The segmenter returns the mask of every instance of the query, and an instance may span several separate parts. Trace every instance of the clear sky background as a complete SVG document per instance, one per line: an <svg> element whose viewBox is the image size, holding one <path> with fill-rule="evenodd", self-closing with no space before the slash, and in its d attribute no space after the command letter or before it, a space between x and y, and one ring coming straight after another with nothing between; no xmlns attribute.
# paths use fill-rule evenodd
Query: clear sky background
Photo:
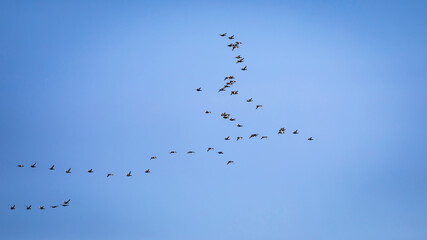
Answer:
<svg viewBox="0 0 427 240"><path fill-rule="evenodd" d="M427 239L427 165L426 160L427 110L427 2L420 1L194 1L11 1L0 1L0 239L133 239L170 240L267 239L328 240ZM227 74L235 75L237 96L217 92ZM230 41L218 36L225 31L244 43L236 53L226 46ZM37 207L57 204L71 197L70 207L40 211ZM241 129L218 115L225 110L245 126ZM248 71L242 72L234 58L238 54L244 56ZM276 135L281 126L289 130L299 129L300 135ZM268 140L247 139L252 132L270 136ZM244 136L244 141L223 141L225 136ZM214 147L225 154L206 153L206 147ZM7 204L16 204L17 210L10 211ZM34 209L26 212L24 205L32 204ZM124 175L129 169L134 174L129 179ZM112 172L116 176L106 179L106 172ZM249 97L254 97L254 103L244 102ZM34 169L27 167L34 162L39 165ZM264 108L255 110L255 104L262 104ZM227 166L227 160L233 160L236 164ZM168 153L172 150L179 152L172 157ZM196 151L194 155L184 154L190 150ZM16 168L16 164L24 164L26 168ZM47 170L54 163L56 171ZM95 169L91 176L87 172L89 168ZM311 136L316 140L310 142L305 139ZM72 174L64 174L71 167ZM153 172L144 174L148 167ZM202 86L203 92L194 91Z"/></svg>

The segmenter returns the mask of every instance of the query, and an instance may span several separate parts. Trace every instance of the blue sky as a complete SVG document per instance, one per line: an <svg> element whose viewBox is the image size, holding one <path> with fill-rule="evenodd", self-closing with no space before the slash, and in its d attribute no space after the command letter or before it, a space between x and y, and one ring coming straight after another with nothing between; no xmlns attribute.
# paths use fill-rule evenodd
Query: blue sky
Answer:
<svg viewBox="0 0 427 240"><path fill-rule="evenodd" d="M234 239L427 239L426 119L427 4L422 1L222 1L155 1L1 1L0 6L0 144L2 166L0 170L0 239L7 239ZM237 96L217 92L228 74L235 75ZM243 44L236 53L226 47L229 41L217 35L224 32L234 34ZM39 211L35 206L57 204L69 198L71 207ZM245 127L236 129L235 124L220 118L219 113L224 111L232 114ZM234 59L237 53L244 57L249 71L241 72ZM300 135L276 135L281 126L289 130L299 129ZM252 133L270 136L267 141L246 138ZM226 136L244 136L244 141L223 141ZM205 153L208 146L225 154ZM9 211L8 204L16 204L17 210ZM24 205L32 204L34 209L26 212ZM106 179L106 172L113 172L116 176ZM27 167L34 162L39 163L36 169ZM129 179L125 175L130 169L134 175ZM255 110L255 104L263 104L263 109ZM236 164L227 166L227 160L233 160ZM72 168L72 174L64 174L67 168ZM168 153L172 150L179 152L172 157ZM24 164L25 168L17 169L16 164ZM190 150L196 151L194 155L184 154ZM306 140L310 135L316 140L310 142ZM56 171L47 170L53 163ZM254 97L253 104L244 101ZM92 176L85 171L94 168ZM152 173L143 174L148 167ZM203 92L194 91L202 86Z"/></svg>

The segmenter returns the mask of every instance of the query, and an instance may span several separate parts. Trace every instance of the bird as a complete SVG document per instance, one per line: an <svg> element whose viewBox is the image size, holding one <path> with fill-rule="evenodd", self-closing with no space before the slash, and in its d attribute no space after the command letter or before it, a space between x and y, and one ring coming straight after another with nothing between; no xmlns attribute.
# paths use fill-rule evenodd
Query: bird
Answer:
<svg viewBox="0 0 427 240"><path fill-rule="evenodd" d="M61 204L61 206L66 207L70 205L67 204Z"/></svg>
<svg viewBox="0 0 427 240"><path fill-rule="evenodd" d="M49 207L53 208L57 208L58 206L59 205L56 205L52 206Z"/></svg>
<svg viewBox="0 0 427 240"><path fill-rule="evenodd" d="M228 119L231 121L235 121L237 119L232 118Z"/></svg>
<svg viewBox="0 0 427 240"><path fill-rule="evenodd" d="M172 154L176 153L176 151L170 151L170 154Z"/></svg>
<svg viewBox="0 0 427 240"><path fill-rule="evenodd" d="M27 210L31 210L31 205L27 206L26 204L25 206Z"/></svg>
<svg viewBox="0 0 427 240"><path fill-rule="evenodd" d="M228 119L229 117L229 115L224 115L223 117L224 119Z"/></svg>
<svg viewBox="0 0 427 240"><path fill-rule="evenodd" d="M239 124L237 124L237 127L243 127L243 125Z"/></svg>
<svg viewBox="0 0 427 240"><path fill-rule="evenodd" d="M262 136L261 139L267 139L269 137L265 136Z"/></svg>
<svg viewBox="0 0 427 240"><path fill-rule="evenodd" d="M238 49L239 47L239 45L237 44L233 44L232 49L233 52L235 50L233 49Z"/></svg>
<svg viewBox="0 0 427 240"><path fill-rule="evenodd" d="M243 43L241 42L237 42L239 41L235 42L235 44L239 44L238 45Z"/></svg>
<svg viewBox="0 0 427 240"><path fill-rule="evenodd" d="M311 137L309 137L308 140L311 141L314 139Z"/></svg>
<svg viewBox="0 0 427 240"><path fill-rule="evenodd" d="M238 91L231 91L231 94L229 95L237 95L238 93Z"/></svg>
<svg viewBox="0 0 427 240"><path fill-rule="evenodd" d="M240 63L244 62L244 58L239 59L237 62L236 60L236 64L239 63Z"/></svg>
<svg viewBox="0 0 427 240"><path fill-rule="evenodd" d="M247 70L247 66L244 67L240 69L243 71L246 71Z"/></svg>
<svg viewBox="0 0 427 240"><path fill-rule="evenodd" d="M21 168L25 166L23 165L17 165L17 167Z"/></svg>
<svg viewBox="0 0 427 240"><path fill-rule="evenodd" d="M157 157L156 156L152 156L150 159L150 160L157 159Z"/></svg>
<svg viewBox="0 0 427 240"><path fill-rule="evenodd" d="M36 163L33 164L29 167L34 168L36 167Z"/></svg>
<svg viewBox="0 0 427 240"><path fill-rule="evenodd" d="M64 172L68 173L71 173L71 168L69 168L69 169Z"/></svg>
<svg viewBox="0 0 427 240"><path fill-rule="evenodd" d="M89 172L87 173L93 173L93 170L91 169L87 171Z"/></svg>
<svg viewBox="0 0 427 240"><path fill-rule="evenodd" d="M11 206L10 204L9 206L10 210L14 210L15 209L15 205Z"/></svg>
<svg viewBox="0 0 427 240"><path fill-rule="evenodd" d="M228 165L232 163L234 163L234 161L228 161L227 164Z"/></svg>
<svg viewBox="0 0 427 240"><path fill-rule="evenodd" d="M63 201L65 205L66 204L70 204L68 203L72 200L70 199L66 200L68 201Z"/></svg>
<svg viewBox="0 0 427 240"><path fill-rule="evenodd" d="M239 55L234 58L238 59L243 58Z"/></svg>
<svg viewBox="0 0 427 240"><path fill-rule="evenodd" d="M222 151L220 151L216 153L220 154L224 154L223 153Z"/></svg>
<svg viewBox="0 0 427 240"><path fill-rule="evenodd" d="M207 152L211 151L209 150L214 150L214 148L210 147L207 149Z"/></svg>
<svg viewBox="0 0 427 240"><path fill-rule="evenodd" d="M197 91L202 91L201 88L202 87L200 87L195 90Z"/></svg>
<svg viewBox="0 0 427 240"><path fill-rule="evenodd" d="M44 206L39 206L40 211L41 210L44 210L45 209Z"/></svg>
<svg viewBox="0 0 427 240"><path fill-rule="evenodd" d="M115 176L113 175L115 174L109 173L107 174L107 178L111 176Z"/></svg>
<svg viewBox="0 0 427 240"><path fill-rule="evenodd" d="M150 173L150 169L146 169L148 170L145 170L145 173Z"/></svg>
<svg viewBox="0 0 427 240"><path fill-rule="evenodd" d="M284 134L285 132L285 128L280 128L278 132L278 134Z"/></svg>
<svg viewBox="0 0 427 240"><path fill-rule="evenodd" d="M55 170L54 167L56 165L52 165L49 169L50 170Z"/></svg>
<svg viewBox="0 0 427 240"><path fill-rule="evenodd" d="M231 47L235 44L229 44L226 46Z"/></svg>
<svg viewBox="0 0 427 240"><path fill-rule="evenodd" d="M224 33L219 35L222 37L226 36L226 34L228 33Z"/></svg>
<svg viewBox="0 0 427 240"><path fill-rule="evenodd" d="M225 138L223 139L225 140L230 140L230 136L229 136Z"/></svg>
<svg viewBox="0 0 427 240"><path fill-rule="evenodd" d="M218 92L225 91L225 88L220 88L218 91Z"/></svg>
<svg viewBox="0 0 427 240"><path fill-rule="evenodd" d="M188 151L187 154L195 153L194 152L194 151Z"/></svg>
<svg viewBox="0 0 427 240"><path fill-rule="evenodd" d="M205 112L206 114L210 114L211 112L207 110Z"/></svg>
<svg viewBox="0 0 427 240"><path fill-rule="evenodd" d="M263 106L261 105L257 105L256 108L257 109Z"/></svg>
<svg viewBox="0 0 427 240"><path fill-rule="evenodd" d="M294 130L296 131L293 131L293 134L298 134L298 130Z"/></svg>
<svg viewBox="0 0 427 240"><path fill-rule="evenodd" d="M132 176L131 173L131 171L128 171L130 172L125 175L128 177Z"/></svg>
<svg viewBox="0 0 427 240"><path fill-rule="evenodd" d="M249 138L249 139L255 137L259 136L257 135L259 134L251 134Z"/></svg>
<svg viewBox="0 0 427 240"><path fill-rule="evenodd" d="M234 39L234 35L233 35L227 38L231 39Z"/></svg>
<svg viewBox="0 0 427 240"><path fill-rule="evenodd" d="M236 141L243 139L243 137L237 137Z"/></svg>
<svg viewBox="0 0 427 240"><path fill-rule="evenodd" d="M251 98L249 99L245 100L248 102L253 102L253 99Z"/></svg>

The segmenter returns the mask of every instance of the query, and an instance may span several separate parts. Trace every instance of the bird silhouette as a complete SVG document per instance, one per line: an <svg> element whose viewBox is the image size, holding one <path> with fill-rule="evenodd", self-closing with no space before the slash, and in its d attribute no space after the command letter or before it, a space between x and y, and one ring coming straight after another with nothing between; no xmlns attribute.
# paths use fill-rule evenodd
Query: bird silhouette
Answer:
<svg viewBox="0 0 427 240"><path fill-rule="evenodd" d="M27 206L26 204L25 206L27 210L31 210L31 205Z"/></svg>
<svg viewBox="0 0 427 240"><path fill-rule="evenodd" d="M234 39L234 35L233 35L227 38L231 39Z"/></svg>
<svg viewBox="0 0 427 240"><path fill-rule="evenodd" d="M194 151L188 151L187 154L189 154L196 153Z"/></svg>
<svg viewBox="0 0 427 240"><path fill-rule="evenodd" d="M234 58L238 59L243 58L239 55Z"/></svg>
<svg viewBox="0 0 427 240"><path fill-rule="evenodd" d="M311 137L309 137L308 140L310 141L315 140Z"/></svg>
<svg viewBox="0 0 427 240"><path fill-rule="evenodd" d="M228 161L227 164L228 165L232 163L234 163L234 161Z"/></svg>
<svg viewBox="0 0 427 240"><path fill-rule="evenodd" d="M176 153L176 151L170 151L170 154L172 154Z"/></svg>
<svg viewBox="0 0 427 240"><path fill-rule="evenodd" d="M218 92L225 91L225 88L220 88L218 91Z"/></svg>
<svg viewBox="0 0 427 240"><path fill-rule="evenodd" d="M210 147L207 149L207 152L211 151L209 150L214 150L214 148Z"/></svg>
<svg viewBox="0 0 427 240"><path fill-rule="evenodd" d="M56 165L52 165L49 169L50 170L55 170L54 167Z"/></svg>
<svg viewBox="0 0 427 240"><path fill-rule="evenodd" d="M15 209L15 205L11 205L13 206L9 205L10 210L14 210Z"/></svg>
<svg viewBox="0 0 427 240"><path fill-rule="evenodd" d="M145 170L145 173L150 173L150 169L146 169L148 170Z"/></svg>
<svg viewBox="0 0 427 240"><path fill-rule="evenodd" d="M225 37L227 33L222 33L224 34L220 34L221 37Z"/></svg>
<svg viewBox="0 0 427 240"><path fill-rule="evenodd" d="M298 130L294 130L296 131L293 131L293 134L298 134Z"/></svg>
<svg viewBox="0 0 427 240"><path fill-rule="evenodd" d="M58 206L59 205L56 205L52 206L49 207L53 208L57 208Z"/></svg>
<svg viewBox="0 0 427 240"><path fill-rule="evenodd" d="M68 203L72 200L70 199L66 200L68 201L63 201L65 205L66 204L70 204Z"/></svg>
<svg viewBox="0 0 427 240"><path fill-rule="evenodd" d="M229 136L225 138L223 139L225 140L230 140L230 136Z"/></svg>
<svg viewBox="0 0 427 240"><path fill-rule="evenodd" d="M128 171L130 172L125 175L128 177L132 176L131 173L131 171Z"/></svg>
<svg viewBox="0 0 427 240"><path fill-rule="evenodd" d="M89 172L87 173L93 173L93 170L91 169L87 171Z"/></svg>
<svg viewBox="0 0 427 240"><path fill-rule="evenodd" d="M71 173L71 168L69 168L69 169L64 172L68 173Z"/></svg>
<svg viewBox="0 0 427 240"><path fill-rule="evenodd" d="M150 159L150 160L157 159L157 157L156 156L152 156Z"/></svg>
<svg viewBox="0 0 427 240"><path fill-rule="evenodd" d="M33 164L29 167L34 168L36 167L36 163Z"/></svg>
<svg viewBox="0 0 427 240"><path fill-rule="evenodd" d="M223 153L222 151L220 151L216 153L220 154L224 154Z"/></svg>
<svg viewBox="0 0 427 240"><path fill-rule="evenodd" d="M251 134L249 138L249 139L255 137L259 136L257 135L259 134Z"/></svg>
<svg viewBox="0 0 427 240"><path fill-rule="evenodd" d="M202 87L198 88L197 87L196 91L202 91L201 88Z"/></svg>
<svg viewBox="0 0 427 240"><path fill-rule="evenodd" d="M240 69L243 71L246 71L247 70L247 66L244 67Z"/></svg>
<svg viewBox="0 0 427 240"><path fill-rule="evenodd" d="M210 114L211 112L207 110L205 112L206 114Z"/></svg>
<svg viewBox="0 0 427 240"><path fill-rule="evenodd" d="M267 139L269 137L265 136L262 136L261 139Z"/></svg>
<svg viewBox="0 0 427 240"><path fill-rule="evenodd" d="M239 124L237 124L237 127L243 127L243 125Z"/></svg>
<svg viewBox="0 0 427 240"><path fill-rule="evenodd" d="M257 109L262 107L262 105L257 105L256 108Z"/></svg>
<svg viewBox="0 0 427 240"><path fill-rule="evenodd" d="M237 59L236 64L244 62L244 58L242 58L238 60Z"/></svg>
<svg viewBox="0 0 427 240"><path fill-rule="evenodd" d="M107 174L107 178L111 176L115 176L113 175L115 174L109 173Z"/></svg>
<svg viewBox="0 0 427 240"><path fill-rule="evenodd" d="M45 209L44 206L39 206L40 211L41 210L44 210Z"/></svg>
<svg viewBox="0 0 427 240"><path fill-rule="evenodd" d="M237 119L232 118L228 119L231 121L235 121Z"/></svg>
<svg viewBox="0 0 427 240"><path fill-rule="evenodd" d="M21 168L25 166L23 165L17 165L17 167Z"/></svg>
<svg viewBox="0 0 427 240"><path fill-rule="evenodd" d="M238 93L238 91L231 91L231 94L229 95L237 95Z"/></svg>
<svg viewBox="0 0 427 240"><path fill-rule="evenodd" d="M278 134L284 134L285 132L285 128L280 128L278 132Z"/></svg>
<svg viewBox="0 0 427 240"><path fill-rule="evenodd" d="M236 141L241 140L244 138L242 137L237 137Z"/></svg>
<svg viewBox="0 0 427 240"><path fill-rule="evenodd" d="M66 207L70 205L67 204L61 204L61 206Z"/></svg>
<svg viewBox="0 0 427 240"><path fill-rule="evenodd" d="M245 101L249 102L253 102L253 99L251 98Z"/></svg>

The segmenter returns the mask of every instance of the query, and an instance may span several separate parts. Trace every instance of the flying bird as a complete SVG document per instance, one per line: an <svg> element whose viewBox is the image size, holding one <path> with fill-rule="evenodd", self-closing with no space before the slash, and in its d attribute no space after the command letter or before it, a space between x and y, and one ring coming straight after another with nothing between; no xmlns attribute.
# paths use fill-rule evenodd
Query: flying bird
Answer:
<svg viewBox="0 0 427 240"><path fill-rule="evenodd" d="M255 137L259 136L257 135L259 134L251 134L249 138L249 139Z"/></svg>
<svg viewBox="0 0 427 240"><path fill-rule="evenodd" d="M58 206L59 205L56 205L52 206L49 207L53 208L57 208Z"/></svg>
<svg viewBox="0 0 427 240"><path fill-rule="evenodd" d="M45 209L44 206L39 206L40 211L41 210L44 210Z"/></svg>
<svg viewBox="0 0 427 240"><path fill-rule="evenodd" d="M197 87L196 91L202 91L201 88L202 87L198 88Z"/></svg>
<svg viewBox="0 0 427 240"><path fill-rule="evenodd" d="M236 60L236 64L239 63L240 63L244 62L244 58L239 59L237 62Z"/></svg>
<svg viewBox="0 0 427 240"><path fill-rule="evenodd" d="M150 159L150 160L157 159L157 157L156 156L152 156Z"/></svg>
<svg viewBox="0 0 427 240"><path fill-rule="evenodd" d="M15 209L15 205L11 206L10 204L9 206L10 210L14 210Z"/></svg>
<svg viewBox="0 0 427 240"><path fill-rule="evenodd" d="M243 125L237 124L237 127L243 127Z"/></svg>
<svg viewBox="0 0 427 240"><path fill-rule="evenodd" d="M257 105L256 108L257 109L263 106L261 105Z"/></svg>
<svg viewBox="0 0 427 240"><path fill-rule="evenodd" d="M219 151L218 154L223 154L223 152L221 151Z"/></svg>
<svg viewBox="0 0 427 240"><path fill-rule="evenodd" d="M170 154L172 154L176 153L176 151L170 151Z"/></svg>
<svg viewBox="0 0 427 240"><path fill-rule="evenodd" d="M194 151L188 151L187 154L195 153L194 152Z"/></svg>
<svg viewBox="0 0 427 240"><path fill-rule="evenodd" d="M107 174L107 178L111 176L115 176L113 175L115 174L109 173Z"/></svg>
<svg viewBox="0 0 427 240"><path fill-rule="evenodd" d="M262 135L261 140L263 139L267 139L267 136L263 136Z"/></svg>
<svg viewBox="0 0 427 240"><path fill-rule="evenodd" d="M308 140L311 141L314 139L311 137L309 137Z"/></svg>
<svg viewBox="0 0 427 240"><path fill-rule="evenodd" d="M233 35L227 38L231 39L234 39L234 35Z"/></svg>
<svg viewBox="0 0 427 240"><path fill-rule="evenodd" d="M239 47L239 45L237 44L233 44L232 49L233 52L235 50L233 49L238 49Z"/></svg>
<svg viewBox="0 0 427 240"><path fill-rule="evenodd" d="M66 204L70 204L68 203L72 200L70 199L66 200L68 201L63 201L65 205Z"/></svg>
<svg viewBox="0 0 427 240"><path fill-rule="evenodd" d="M150 169L146 169L148 170L145 170L145 173L150 173Z"/></svg>
<svg viewBox="0 0 427 240"><path fill-rule="evenodd" d="M52 165L49 169L50 170L55 170L54 167L56 165Z"/></svg>
<svg viewBox="0 0 427 240"><path fill-rule="evenodd" d="M251 98L245 101L249 102L253 102L253 99Z"/></svg>
<svg viewBox="0 0 427 240"><path fill-rule="evenodd" d="M238 93L238 91L231 91L231 94L229 95L237 95Z"/></svg>
<svg viewBox="0 0 427 240"><path fill-rule="evenodd" d="M238 59L243 58L239 55L234 58Z"/></svg>
<svg viewBox="0 0 427 240"><path fill-rule="evenodd" d="M230 140L230 136L229 136L225 138L223 139L225 140Z"/></svg>
<svg viewBox="0 0 427 240"><path fill-rule="evenodd" d="M243 137L237 137L236 141L243 139Z"/></svg>
<svg viewBox="0 0 427 240"><path fill-rule="evenodd" d="M242 44L242 42L235 42L235 44L239 44L238 45Z"/></svg>
<svg viewBox="0 0 427 240"><path fill-rule="evenodd" d="M207 110L205 112L206 114L210 114L211 112Z"/></svg>
<svg viewBox="0 0 427 240"><path fill-rule="evenodd" d="M220 88L218 91L218 92L225 91L225 88Z"/></svg>
<svg viewBox="0 0 427 240"><path fill-rule="evenodd" d="M280 128L278 132L278 134L284 134L285 132L285 128Z"/></svg>
<svg viewBox="0 0 427 240"><path fill-rule="evenodd" d="M207 152L211 151L209 150L214 150L214 148L210 147L207 149Z"/></svg>
<svg viewBox="0 0 427 240"><path fill-rule="evenodd" d="M66 207L70 205L67 204L61 204L61 206Z"/></svg>
<svg viewBox="0 0 427 240"><path fill-rule="evenodd" d="M233 45L235 44L229 44L226 46L231 47L235 46Z"/></svg>
<svg viewBox="0 0 427 240"><path fill-rule="evenodd" d="M227 164L228 165L232 163L234 163L234 161L228 161Z"/></svg>
<svg viewBox="0 0 427 240"><path fill-rule="evenodd" d="M71 168L69 168L69 169L64 172L68 173L71 173Z"/></svg>
<svg viewBox="0 0 427 240"><path fill-rule="evenodd" d="M131 173L131 171L128 171L130 172L125 175L128 177L132 176Z"/></svg>
<svg viewBox="0 0 427 240"><path fill-rule="evenodd" d="M21 168L25 166L23 165L17 165L17 167Z"/></svg>
<svg viewBox="0 0 427 240"><path fill-rule="evenodd" d="M235 121L237 119L232 118L228 119L231 121Z"/></svg>
<svg viewBox="0 0 427 240"><path fill-rule="evenodd" d="M27 210L31 210L31 205L27 206L26 204L25 206Z"/></svg>
<svg viewBox="0 0 427 240"><path fill-rule="evenodd" d="M247 70L247 66L244 67L240 69L243 71L246 71Z"/></svg>
<svg viewBox="0 0 427 240"><path fill-rule="evenodd" d="M226 36L226 34L228 33L224 33L219 35L222 37Z"/></svg>
<svg viewBox="0 0 427 240"><path fill-rule="evenodd" d="M298 130L294 130L296 131L293 131L293 134L298 134Z"/></svg>
<svg viewBox="0 0 427 240"><path fill-rule="evenodd" d="M33 164L29 167L34 168L36 167L36 163Z"/></svg>
<svg viewBox="0 0 427 240"><path fill-rule="evenodd" d="M91 169L87 171L89 172L87 173L93 173L93 170Z"/></svg>

